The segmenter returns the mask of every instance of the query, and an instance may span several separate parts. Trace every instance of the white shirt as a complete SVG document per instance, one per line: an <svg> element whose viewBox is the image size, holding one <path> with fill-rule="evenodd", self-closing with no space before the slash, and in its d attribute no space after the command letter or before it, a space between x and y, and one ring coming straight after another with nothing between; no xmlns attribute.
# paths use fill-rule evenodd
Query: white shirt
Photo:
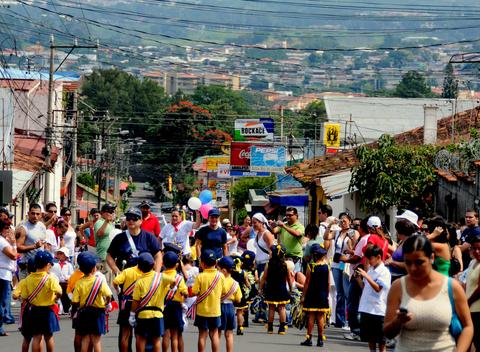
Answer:
<svg viewBox="0 0 480 352"><path fill-rule="evenodd" d="M70 277L73 273L74 269L71 263L67 261L66 261L62 268L59 263L54 263L54 264L50 270L50 272L54 274L58 278L59 282L67 282Z"/></svg>
<svg viewBox="0 0 480 352"><path fill-rule="evenodd" d="M69 230L63 235L64 239L65 247L68 248L69 252L69 256L73 256L75 251L75 243L76 235L75 231L71 230Z"/></svg>
<svg viewBox="0 0 480 352"><path fill-rule="evenodd" d="M59 248L56 236L53 230L49 229L47 229L46 232L46 237L45 239L46 243L50 244L51 246L51 253L55 254L58 248Z"/></svg>
<svg viewBox="0 0 480 352"><path fill-rule="evenodd" d="M391 274L387 267L382 262L376 268L370 267L368 274L372 279L376 283L383 288L378 292L376 292L366 279L363 280L365 285L361 297L358 311L380 316L385 316L387 298L391 284Z"/></svg>
<svg viewBox="0 0 480 352"><path fill-rule="evenodd" d="M190 221L183 221L177 226L178 232L175 231L175 227L170 223L164 226L161 231L160 236L164 243L174 243L178 244L182 246L182 255L190 254L189 233L193 230L194 222Z"/></svg>
<svg viewBox="0 0 480 352"><path fill-rule="evenodd" d="M238 248L238 239L234 239L236 240L234 241L228 245L228 248L229 254L234 253L236 253ZM227 231L227 242L231 240L233 238Z"/></svg>
<svg viewBox="0 0 480 352"><path fill-rule="evenodd" d="M0 279L8 281L12 281L12 275L15 270L15 265L16 261L9 258L3 251L5 248L12 247L12 246L4 237L0 235Z"/></svg>

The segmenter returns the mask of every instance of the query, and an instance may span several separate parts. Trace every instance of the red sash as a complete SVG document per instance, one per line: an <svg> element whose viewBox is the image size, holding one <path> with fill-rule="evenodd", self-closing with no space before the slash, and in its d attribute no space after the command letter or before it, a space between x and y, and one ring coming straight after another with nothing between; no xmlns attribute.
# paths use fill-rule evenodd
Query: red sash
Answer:
<svg viewBox="0 0 480 352"><path fill-rule="evenodd" d="M238 281L237 283L235 280L230 289L226 294L221 297L221 301L223 302L229 298L230 296L234 295L238 287Z"/></svg>
<svg viewBox="0 0 480 352"><path fill-rule="evenodd" d="M126 305L126 302L131 299L136 283L136 281L133 282L133 283L122 292L121 307L122 310L124 310ZM130 298L126 298L129 297L130 297Z"/></svg>
<svg viewBox="0 0 480 352"><path fill-rule="evenodd" d="M165 302L167 302L173 299L179 287L179 285L182 279L182 276L179 274L177 274L175 278L175 280L174 287L169 290L165 298Z"/></svg>
<svg viewBox="0 0 480 352"><path fill-rule="evenodd" d="M139 303L137 308L137 312L146 306L150 301L159 287L161 282L162 274L156 273L155 273L153 278L152 283L147 293Z"/></svg>
<svg viewBox="0 0 480 352"><path fill-rule="evenodd" d="M197 297L194 303L190 308L187 313L187 317L192 318L190 319L195 319L196 313L196 306L206 299L211 293L216 286L219 281L221 276L219 272L217 272L215 277L214 279L206 291Z"/></svg>

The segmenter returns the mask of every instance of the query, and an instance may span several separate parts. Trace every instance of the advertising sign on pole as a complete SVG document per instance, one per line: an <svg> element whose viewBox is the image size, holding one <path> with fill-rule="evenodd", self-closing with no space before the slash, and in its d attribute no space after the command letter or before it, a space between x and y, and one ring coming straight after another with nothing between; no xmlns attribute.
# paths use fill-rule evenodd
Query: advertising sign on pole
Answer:
<svg viewBox="0 0 480 352"><path fill-rule="evenodd" d="M241 119L235 120L235 124L234 141L244 141L273 140L274 132L274 123L273 119L269 118L260 118L256 119Z"/></svg>
<svg viewBox="0 0 480 352"><path fill-rule="evenodd" d="M217 174L217 178L221 179L225 179L230 178L230 164L218 164Z"/></svg>
<svg viewBox="0 0 480 352"><path fill-rule="evenodd" d="M324 126L324 143L327 148L330 147L336 147L336 148L340 147L341 128L340 124L332 123L325 123Z"/></svg>
<svg viewBox="0 0 480 352"><path fill-rule="evenodd" d="M216 172L218 169L218 165L221 164L228 164L230 161L230 157L225 155L221 155L223 156L207 156L206 159L206 168L207 172Z"/></svg>
<svg viewBox="0 0 480 352"><path fill-rule="evenodd" d="M232 142L231 146L230 163L231 167L231 171L250 171L250 149L251 145L250 143L236 142Z"/></svg>
<svg viewBox="0 0 480 352"><path fill-rule="evenodd" d="M281 146L276 147L274 146L264 146L255 145L251 146L250 161L250 171L269 172L283 172L286 165L286 151L285 147Z"/></svg>
<svg viewBox="0 0 480 352"><path fill-rule="evenodd" d="M231 170L230 172L230 176L233 177L267 177L271 175L271 173L269 172L265 172L245 171L239 171Z"/></svg>

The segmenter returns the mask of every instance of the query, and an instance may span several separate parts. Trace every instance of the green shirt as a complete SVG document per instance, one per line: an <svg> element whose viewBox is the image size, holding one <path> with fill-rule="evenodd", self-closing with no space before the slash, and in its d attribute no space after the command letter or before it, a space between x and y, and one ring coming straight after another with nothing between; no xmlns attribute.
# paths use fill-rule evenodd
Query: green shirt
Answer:
<svg viewBox="0 0 480 352"><path fill-rule="evenodd" d="M301 236L294 236L288 232L285 228L281 228L279 233L280 243L284 245L286 249L286 256L301 257L303 256L302 245L302 241L304 233L304 227L301 223L297 221L297 222L291 225L285 222L285 226L301 233Z"/></svg>
<svg viewBox="0 0 480 352"><path fill-rule="evenodd" d="M113 229L114 231L114 225L111 223L108 224L104 232L104 235L100 237L97 234L100 229L103 225L105 221L102 217L101 219L97 220L94 226L94 231L96 246L96 252L98 256L101 260L105 260L106 258L107 251L110 245L111 240L110 239L110 234Z"/></svg>

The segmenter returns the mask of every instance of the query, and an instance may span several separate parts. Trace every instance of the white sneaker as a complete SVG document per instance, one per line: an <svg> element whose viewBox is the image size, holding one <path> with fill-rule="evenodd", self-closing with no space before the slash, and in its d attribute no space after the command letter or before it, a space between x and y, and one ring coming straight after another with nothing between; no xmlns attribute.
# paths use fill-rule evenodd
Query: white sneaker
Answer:
<svg viewBox="0 0 480 352"><path fill-rule="evenodd" d="M343 331L347 331L350 332L351 331L349 326L347 325L343 326L342 329Z"/></svg>
<svg viewBox="0 0 480 352"><path fill-rule="evenodd" d="M353 341L361 341L361 339L359 335L352 333L348 333L343 335L345 339Z"/></svg>

